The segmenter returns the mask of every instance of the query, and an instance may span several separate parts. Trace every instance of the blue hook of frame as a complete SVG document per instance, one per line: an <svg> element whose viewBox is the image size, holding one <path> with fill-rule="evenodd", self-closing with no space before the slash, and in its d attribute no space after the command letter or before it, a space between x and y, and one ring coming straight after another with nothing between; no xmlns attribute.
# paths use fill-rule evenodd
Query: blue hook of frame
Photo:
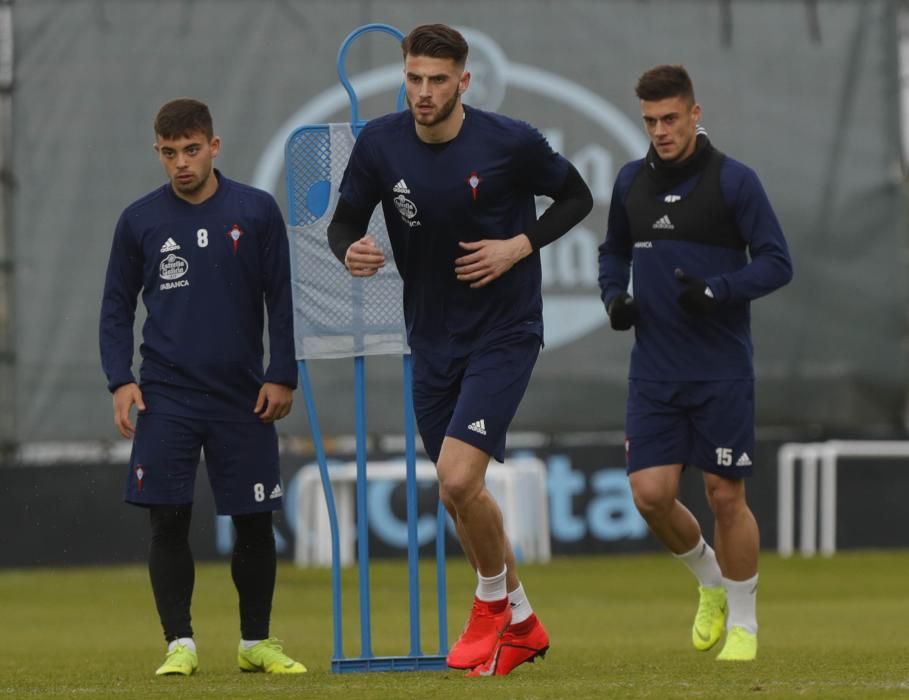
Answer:
<svg viewBox="0 0 909 700"><path fill-rule="evenodd" d="M351 44L362 34L378 31L389 34L400 41L404 38L404 34L393 26L381 23L371 23L360 27L351 32L344 40L339 49L337 60L337 68L340 81L349 97L351 108L351 123L356 133L363 126L365 120L361 121L359 116L358 99L347 75L346 66L346 55ZM399 112L404 106L405 88L402 82L397 99L396 108Z"/></svg>

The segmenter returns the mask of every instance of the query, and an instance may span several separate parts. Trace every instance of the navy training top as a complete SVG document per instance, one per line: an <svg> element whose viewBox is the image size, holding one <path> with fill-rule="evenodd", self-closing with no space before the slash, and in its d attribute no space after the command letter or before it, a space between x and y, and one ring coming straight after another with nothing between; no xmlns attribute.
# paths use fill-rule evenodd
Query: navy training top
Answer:
<svg viewBox="0 0 909 700"><path fill-rule="evenodd" d="M634 239L626 205L630 189L646 159L634 160L621 168L613 188L606 238L599 248L599 282L606 307L620 293L627 290L630 275L637 312L629 378L666 382L753 379L753 347L750 328L750 302L788 283L792 276L792 262L781 227L756 173L745 164L723 155L719 173L719 190L744 245L740 247L697 242L667 235L665 219L655 216L653 222L635 222L634 230L652 230L652 235ZM673 274L676 268L705 279L719 304L716 312L692 317L676 301L683 287ZM673 204L693 194L704 173L700 172L658 193L658 201L669 206L667 215L671 221Z"/></svg>
<svg viewBox="0 0 909 700"><path fill-rule="evenodd" d="M197 205L177 197L169 182L128 206L117 222L107 270L100 317L100 344L102 364L110 390L135 381L132 371L134 318L139 291L148 313L142 330L140 385L148 412L227 421L259 421L253 411L260 386L266 381L296 388L297 378L293 334L288 241L283 217L271 194L226 178L216 170L219 185L212 197ZM267 306L270 364L263 373L263 329Z"/></svg>
<svg viewBox="0 0 909 700"><path fill-rule="evenodd" d="M514 332L542 335L541 265L538 249L520 261L504 275L478 290L456 278L454 259L469 254L457 243L487 239L506 239L527 231L536 219L535 195L556 196L566 179L570 163L552 149L541 133L527 123L464 105L465 120L456 138L444 144L427 144L418 138L412 115L406 110L369 121L359 135L340 186L341 196L352 206L369 212L381 201L395 261L404 285L404 314L410 346L458 358Z"/></svg>

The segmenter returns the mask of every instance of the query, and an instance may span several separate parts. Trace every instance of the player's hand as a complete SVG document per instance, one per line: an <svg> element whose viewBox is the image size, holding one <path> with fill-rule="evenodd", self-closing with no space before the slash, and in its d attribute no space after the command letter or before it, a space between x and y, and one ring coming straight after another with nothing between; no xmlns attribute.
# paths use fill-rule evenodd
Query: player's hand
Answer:
<svg viewBox="0 0 909 700"><path fill-rule="evenodd" d="M266 383L260 388L254 410L262 422L271 423L284 417L290 413L293 402L293 390L289 387L274 383Z"/></svg>
<svg viewBox="0 0 909 700"><path fill-rule="evenodd" d="M458 242L462 249L471 252L455 260L455 273L459 281L469 282L471 288L480 288L500 277L518 262L532 252L532 247L526 235L522 233L509 239L490 239L472 242Z"/></svg>
<svg viewBox="0 0 909 700"><path fill-rule="evenodd" d="M125 438L132 438L135 433L135 427L130 418L130 409L135 404L140 412L145 410L142 392L135 382L122 385L115 390L112 397L113 403L114 423L121 435Z"/></svg>
<svg viewBox="0 0 909 700"><path fill-rule="evenodd" d="M607 308L607 313L610 320L610 326L615 330L622 331L630 329L634 324L637 314L637 309L634 298L626 292L623 291L612 300Z"/></svg>
<svg viewBox="0 0 909 700"><path fill-rule="evenodd" d="M679 303L686 312L695 315L704 315L712 312L717 308L718 304L713 292L704 279L688 275L680 268L676 268L674 274L677 280L684 286L678 296Z"/></svg>
<svg viewBox="0 0 909 700"><path fill-rule="evenodd" d="M368 277L373 275L386 264L384 255L372 235L366 235L349 246L345 254L344 265L354 277Z"/></svg>

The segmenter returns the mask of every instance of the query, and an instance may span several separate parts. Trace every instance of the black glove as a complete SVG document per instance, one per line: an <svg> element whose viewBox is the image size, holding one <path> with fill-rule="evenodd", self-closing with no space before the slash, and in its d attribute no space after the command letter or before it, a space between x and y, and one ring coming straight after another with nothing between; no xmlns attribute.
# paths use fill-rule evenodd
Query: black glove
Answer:
<svg viewBox="0 0 909 700"><path fill-rule="evenodd" d="M695 315L702 315L712 313L719 305L712 291L703 279L687 275L682 269L676 268L674 272L675 278L681 282L684 286L678 297L679 303L686 312Z"/></svg>
<svg viewBox="0 0 909 700"><path fill-rule="evenodd" d="M633 326L637 311L634 298L626 292L622 292L611 301L607 309L607 313L609 317L611 327L615 330L623 331L629 329Z"/></svg>

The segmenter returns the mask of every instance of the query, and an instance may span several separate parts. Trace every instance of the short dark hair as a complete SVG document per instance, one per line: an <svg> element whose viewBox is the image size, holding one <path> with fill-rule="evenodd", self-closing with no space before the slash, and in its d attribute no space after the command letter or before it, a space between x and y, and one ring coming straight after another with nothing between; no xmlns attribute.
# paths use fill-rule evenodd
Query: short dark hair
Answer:
<svg viewBox="0 0 909 700"><path fill-rule="evenodd" d="M680 65L659 65L645 72L639 79L635 91L638 98L647 101L655 101L675 97L687 98L693 104L695 100L693 84L689 75L684 67Z"/></svg>
<svg viewBox="0 0 909 700"><path fill-rule="evenodd" d="M193 133L202 132L210 142L214 135L212 117L207 105L197 100L188 98L180 98L168 102L159 109L154 122L154 130L156 135L166 139L174 139L188 136Z"/></svg>
<svg viewBox="0 0 909 700"><path fill-rule="evenodd" d="M400 42L405 60L408 55L452 59L460 66L465 65L468 53L468 44L462 35L456 30L444 24L430 24L416 27Z"/></svg>

